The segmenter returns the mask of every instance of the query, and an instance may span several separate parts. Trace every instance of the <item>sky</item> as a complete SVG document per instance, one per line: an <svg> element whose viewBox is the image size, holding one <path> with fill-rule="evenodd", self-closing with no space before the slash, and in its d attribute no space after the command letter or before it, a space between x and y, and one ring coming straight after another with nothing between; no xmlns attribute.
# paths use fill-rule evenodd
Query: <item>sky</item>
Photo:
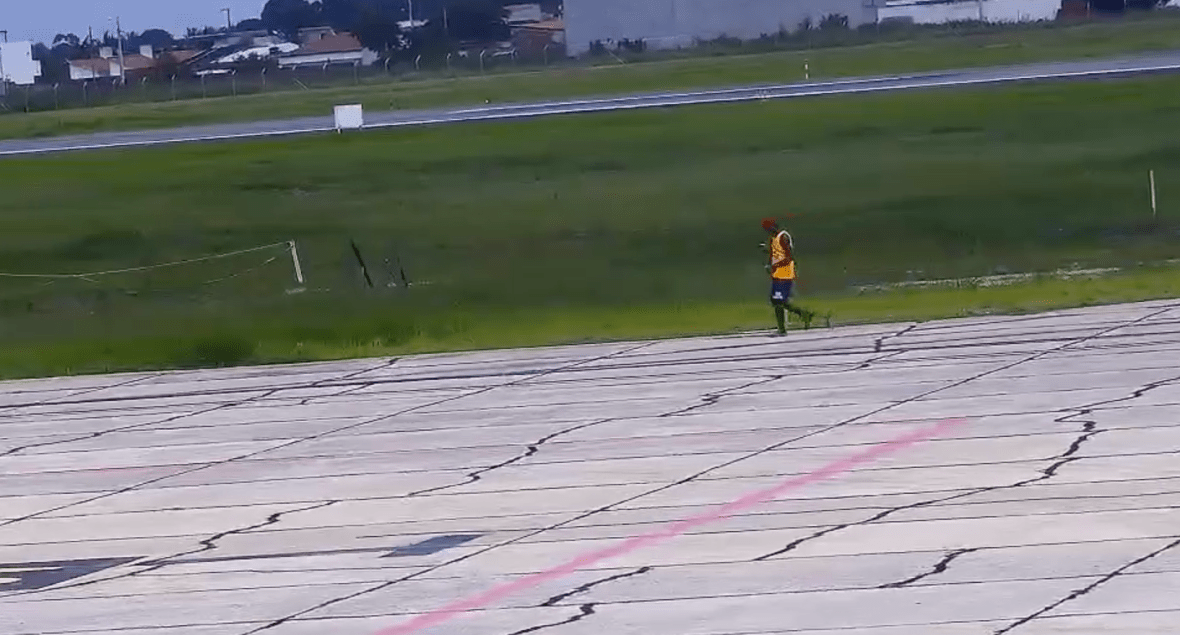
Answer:
<svg viewBox="0 0 1180 635"><path fill-rule="evenodd" d="M230 8L233 22L260 16L264 0L1 0L0 30L7 30L10 41L32 40L50 43L56 34L72 32L84 38L91 26L96 36L107 30L114 32L114 17L119 16L124 30L141 32L150 28L161 28L181 36L187 27L221 26L225 25L225 13L220 9Z"/></svg>

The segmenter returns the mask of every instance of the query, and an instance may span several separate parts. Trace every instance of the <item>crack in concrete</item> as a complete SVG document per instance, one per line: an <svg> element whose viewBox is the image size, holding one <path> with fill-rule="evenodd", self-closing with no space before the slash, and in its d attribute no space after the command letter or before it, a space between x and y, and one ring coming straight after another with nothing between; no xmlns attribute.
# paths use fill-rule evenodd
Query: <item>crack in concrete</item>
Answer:
<svg viewBox="0 0 1180 635"><path fill-rule="evenodd" d="M1103 431L1097 428L1097 422L1092 420L1074 421L1080 417L1090 416L1096 408L1117 403L1122 403L1140 398L1149 392L1165 385L1180 381L1180 376L1147 384L1125 397L1107 400L1072 409L1072 413L1054 420L1060 423L1083 423L1082 429L1064 452L1050 459L1053 463L1043 470L1038 476L1009 484L979 488L942 497L887 509L865 520L840 524L826 528L792 542L779 550L754 558L755 562L768 560L788 553L809 542L851 527L868 525L898 513L936 505L991 492L1013 489L1046 481L1056 476L1062 468L1081 459L1077 455L1085 444Z"/></svg>
<svg viewBox="0 0 1180 635"><path fill-rule="evenodd" d="M93 387L72 392L62 397L53 397L31 402L11 404L0 406L0 412L4 413L4 417L18 416L7 414L12 411L40 406L56 405L74 403L59 401L59 399L65 399L76 398L81 396L125 387L161 377L162 373L153 373L109 385Z"/></svg>
<svg viewBox="0 0 1180 635"><path fill-rule="evenodd" d="M299 508L271 514L265 521L247 527L219 533L200 541L201 548L188 551L144 564L146 566L157 568L168 565L174 560L213 551L219 547L217 543L229 536L240 535L256 530L272 526L278 523L285 517L293 514L307 512L325 508L338 504L342 500L329 500Z"/></svg>
<svg viewBox="0 0 1180 635"><path fill-rule="evenodd" d="M882 353L886 340L899 338L911 332L920 326L920 323L915 323L898 332L880 337L875 341L874 350L875 353Z"/></svg>
<svg viewBox="0 0 1180 635"><path fill-rule="evenodd" d="M949 552L938 562L934 566L931 570L904 580L897 582L884 584L876 588L879 589L892 589L903 588L923 580L927 578L941 574L947 571L949 565L961 556L980 551L982 548L967 548Z"/></svg>
<svg viewBox="0 0 1180 635"><path fill-rule="evenodd" d="M268 516L264 521L247 526L218 533L197 542L200 547L152 560L144 560L128 563L128 566L137 568L136 570L110 577L60 585L39 590L10 594L14 596L33 595L41 593L63 591L128 579L157 571L172 564L174 560L208 552L217 549L220 541L230 536L240 535L275 525L289 515L322 509L340 503L340 500L330 500L299 508L274 513Z"/></svg>
<svg viewBox="0 0 1180 635"><path fill-rule="evenodd" d="M743 390L789 377L789 373L762 379L740 386L704 395L700 404L660 416L664 418L687 414L716 404L724 397ZM620 579L645 574L653 570L653 567L645 566L638 570L624 574L613 576L585 585L566 594L553 597L541 606L551 606L562 599L583 592L589 588ZM792 550L806 542L848 527L850 524L826 529L796 541L779 551L755 559L755 561L762 561ZM566 624L572 622L566 621L560 623L547 625L511 634L515 635ZM698 474L676 482L673 486L690 482L701 475ZM899 354L901 350L868 361L863 365ZM866 522L872 522L898 510L890 510ZM915 324L894 335L899 336L912 330L919 325ZM572 621L583 619L593 613L592 609L589 614L580 615ZM591 604L583 607L591 607L595 605Z"/></svg>
<svg viewBox="0 0 1180 635"><path fill-rule="evenodd" d="M756 558L752 561L765 561L794 550L805 543L856 525L866 525L881 520L901 511L919 508L972 496L982 493L1010 488L1019 487L1051 478L1066 464L1072 461L1084 443L1098 433L1095 422L1086 422L1079 438L1074 441L1064 453L1055 457L1058 461L1044 471L1041 476L1014 484L972 490L941 498L889 509L875 515L866 520L853 523L847 523L824 529L790 543L780 550ZM986 372L976 377L959 381L921 396L911 398L905 401L913 401L927 395L936 393L949 388L965 384L974 379L1014 367L1029 360L1039 358L1050 351L1044 351L1013 364L1009 364L999 369ZM1179 378L1153 383L1137 390L1128 397L1097 403L1086 408L1092 408L1137 398L1142 396L1151 390L1172 381L1180 380ZM751 386L747 385L712 395L707 395L706 398L715 397L711 403L715 403L727 392L735 392ZM698 474L673 483L672 487L690 482L702 474ZM1058 421L1064 421L1081 415L1088 409L1082 409L1075 413L1062 418ZM935 571L929 575L943 572L950 562L948 560L941 571L936 565ZM916 323L896 335L911 331L917 327ZM756 385L774 380L763 379L751 385ZM700 404L687 410L698 409L710 404ZM828 429L833 429L844 424L839 424ZM964 554L959 553L952 560ZM1117 329L1107 329L1104 333ZM1075 340L1065 346L1078 342ZM585 614L577 619L584 619ZM779 444L771 447L777 447L784 444ZM898 353L890 353L887 357ZM665 416L671 416L677 413L673 413ZM609 580L604 580L599 583L604 583Z"/></svg>
<svg viewBox="0 0 1180 635"><path fill-rule="evenodd" d="M160 420L125 426L92 433L73 438L30 444L12 449L0 454L0 458L16 455L31 449L90 440L101 438L112 434L131 431L142 428L170 423L184 418L200 416L223 409L235 407L271 396L282 389L273 389L263 394L229 403L222 404L195 412L178 415Z"/></svg>
<svg viewBox="0 0 1180 635"><path fill-rule="evenodd" d="M130 425L87 434L68 439L28 444L0 453L0 458L16 455L31 449L98 439L110 435L170 423L187 418L200 416L221 410L228 409L267 399L284 391L320 387L334 381L343 381L365 373L386 369L400 361L395 358L374 368L347 374L342 377L320 380L297 387L274 388L264 391L262 394L221 404L194 412L177 415L160 420ZM159 376L152 376L116 385L110 388L122 387ZM363 384L345 391L342 394L366 388L373 384ZM315 398L307 398L300 405L307 405L306 402ZM68 404L73 402L46 402Z"/></svg>
<svg viewBox="0 0 1180 635"><path fill-rule="evenodd" d="M39 406L73 406L100 403L114 403L171 399L186 397L200 397L224 395L265 390L268 394L259 398L278 392L338 385L342 387L351 385L349 381L357 376L391 367L402 360L394 357L378 366L319 380L286 385L278 388L252 387L179 391L137 396L119 396L85 399L77 399L79 396L123 387L151 379L163 377L170 373L164 372L117 384L82 391L60 399L74 398L68 402L54 399L0 406L0 412ZM363 388L381 382L376 380L371 382L365 382L353 389Z"/></svg>
<svg viewBox="0 0 1180 635"><path fill-rule="evenodd" d="M1039 618L1061 606L1084 596L1121 575L1131 568L1149 561L1175 548L1180 547L1180 537L1163 547L1138 558L1118 568L1083 588L1075 590L1063 598L1005 627L994 632L994 635L1003 635L1028 623Z"/></svg>
<svg viewBox="0 0 1180 635"><path fill-rule="evenodd" d="M383 582L367 589L328 600L310 608L274 620L260 627L249 631L244 635L252 635L279 627L301 617L343 602L370 594L460 561L480 555L505 544L511 544L547 530L549 528L518 537L506 542L432 566L394 580ZM553 368L509 383L486 387L466 394L448 398L430 405L437 405L483 394L501 388L520 385L532 380L573 369L583 365L619 357L655 345L657 342L648 342L600 356ZM574 427L586 427L606 422L600 421ZM429 406L418 406L404 411L405 413ZM583 515L587 517L606 508L601 508ZM550 437L571 432L574 429L568 429ZM593 614L593 608L591 604L588 614ZM397 415L378 419L385 420ZM564 522L572 522L575 518Z"/></svg>
<svg viewBox="0 0 1180 635"><path fill-rule="evenodd" d="M596 614L595 609L597 605L594 603L588 603L579 606L579 614L565 620L558 622L531 627L519 630L512 633L509 635L525 635L551 628L554 628L578 622L586 618Z"/></svg>
<svg viewBox="0 0 1180 635"><path fill-rule="evenodd" d="M469 485L480 481L484 475L520 462L537 454L543 445L557 438L574 432L617 420L616 417L597 421L579 424L548 435L527 446L524 452L510 459L500 463L473 471L467 474L462 482L428 488L411 492L404 497L407 498L444 491Z"/></svg>
<svg viewBox="0 0 1180 635"><path fill-rule="evenodd" d="M668 418L686 415L715 405L725 398L741 391L781 380L791 376L787 374L777 374L738 386L704 394L699 398L700 402L682 409L659 415L659 418Z"/></svg>
<svg viewBox="0 0 1180 635"><path fill-rule="evenodd" d="M350 373L338 378L321 380L310 384L305 388L314 388L331 386L336 382L344 382L368 373L389 369L399 363L402 359L394 357L373 368L365 369ZM358 386L354 386L333 394L329 397L340 397L375 386L377 382L365 382ZM313 401L321 397L307 397L300 401L299 406L307 406ZM340 384L343 386L348 384Z"/></svg>
<svg viewBox="0 0 1180 635"><path fill-rule="evenodd" d="M376 423L389 420L405 414L467 398L484 394L502 387L521 384L533 378L538 378L585 364L629 353L655 344L655 342L648 342L606 355L547 370L533 377L529 377L506 384L481 388L464 394L447 397L429 403L416 405L397 412L291 441L277 446L235 457L202 465L109 492L84 500L41 511L11 520L0 521L0 527L3 527L106 498L135 490L144 486L174 478L191 474L214 467L276 451L350 430L358 429ZM237 404L222 404L210 410L217 410ZM261 395L241 401L246 402L265 397L267 395ZM395 363L396 359L388 364Z"/></svg>
<svg viewBox="0 0 1180 635"><path fill-rule="evenodd" d="M907 352L906 350L898 350L893 352L882 355L869 359L850 369L850 371L857 371L866 370L873 367L876 364Z"/></svg>
<svg viewBox="0 0 1180 635"><path fill-rule="evenodd" d="M551 597L538 606L545 607L552 607L571 597L588 591L598 586L623 579L643 575L651 571L654 568L650 566L645 566L630 572L624 573L611 576L582 585L571 591Z"/></svg>

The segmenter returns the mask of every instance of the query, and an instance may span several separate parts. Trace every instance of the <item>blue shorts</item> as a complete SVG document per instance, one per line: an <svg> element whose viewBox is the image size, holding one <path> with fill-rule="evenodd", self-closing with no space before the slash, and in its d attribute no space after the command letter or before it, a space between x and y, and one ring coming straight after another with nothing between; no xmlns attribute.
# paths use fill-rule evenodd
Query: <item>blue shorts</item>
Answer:
<svg viewBox="0 0 1180 635"><path fill-rule="evenodd" d="M794 280L784 280L772 279L771 298L771 302L787 302L792 295Z"/></svg>

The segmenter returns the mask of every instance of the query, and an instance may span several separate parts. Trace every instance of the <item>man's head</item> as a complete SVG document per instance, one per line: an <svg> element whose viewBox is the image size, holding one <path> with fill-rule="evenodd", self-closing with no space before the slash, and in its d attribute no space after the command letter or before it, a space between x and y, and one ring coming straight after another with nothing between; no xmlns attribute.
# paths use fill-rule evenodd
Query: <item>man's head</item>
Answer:
<svg viewBox="0 0 1180 635"><path fill-rule="evenodd" d="M764 230L771 234L777 233L779 229L778 223L773 219L767 218L762 221L761 225Z"/></svg>

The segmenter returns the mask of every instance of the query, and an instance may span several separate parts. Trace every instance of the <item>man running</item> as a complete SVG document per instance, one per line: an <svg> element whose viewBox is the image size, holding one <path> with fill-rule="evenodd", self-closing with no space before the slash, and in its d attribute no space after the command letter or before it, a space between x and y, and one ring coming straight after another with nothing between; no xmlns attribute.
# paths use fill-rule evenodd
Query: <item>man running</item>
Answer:
<svg viewBox="0 0 1180 635"><path fill-rule="evenodd" d="M793 250L793 240L788 232L781 229L774 219L764 219L761 227L772 236L767 246L771 258L767 267L772 279L771 302L774 309L779 335L786 335L786 311L796 315L803 323L805 329L809 329L814 318L814 312L796 307L790 301L796 276L796 266Z"/></svg>

